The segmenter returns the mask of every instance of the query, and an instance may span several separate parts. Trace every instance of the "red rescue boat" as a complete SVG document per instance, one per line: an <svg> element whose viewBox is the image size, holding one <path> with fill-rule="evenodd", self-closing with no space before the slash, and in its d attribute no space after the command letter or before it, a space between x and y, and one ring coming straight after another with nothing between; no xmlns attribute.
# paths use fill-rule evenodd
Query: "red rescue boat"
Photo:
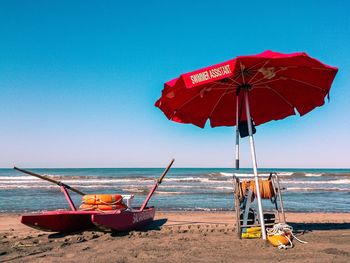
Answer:
<svg viewBox="0 0 350 263"><path fill-rule="evenodd" d="M147 207L148 202L170 168L175 160L173 159L152 188L140 208L132 208L126 205L120 209L101 211L103 210L93 210L85 211L77 210L67 190L68 189L81 195L85 195L84 193L63 183L41 175L15 167L13 168L22 172L51 182L59 185L67 200L70 206L71 210L44 211L39 213L27 214L22 215L20 222L30 227L44 231L55 232L71 232L87 230L97 227L103 230L120 231L127 231L140 229L144 227L148 224L153 221L155 214L155 207Z"/></svg>

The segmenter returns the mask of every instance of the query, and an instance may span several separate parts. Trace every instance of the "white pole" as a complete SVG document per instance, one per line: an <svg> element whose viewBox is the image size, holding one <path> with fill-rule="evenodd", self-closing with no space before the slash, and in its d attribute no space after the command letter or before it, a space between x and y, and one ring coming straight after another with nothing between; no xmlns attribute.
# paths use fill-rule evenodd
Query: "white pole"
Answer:
<svg viewBox="0 0 350 263"><path fill-rule="evenodd" d="M236 93L236 137L235 154L235 164L236 170L239 170L239 127L238 129L239 121L239 95L240 94Z"/></svg>
<svg viewBox="0 0 350 263"><path fill-rule="evenodd" d="M253 137L251 119L249 103L248 94L248 90L245 90L245 99L246 113L248 126L249 136L250 146L251 150L251 154L253 165L254 176L256 187L258 205L259 215L262 231L262 237L265 241L266 239L266 232L263 213L261 198L260 191L258 176L257 169L257 165L256 158L254 141Z"/></svg>

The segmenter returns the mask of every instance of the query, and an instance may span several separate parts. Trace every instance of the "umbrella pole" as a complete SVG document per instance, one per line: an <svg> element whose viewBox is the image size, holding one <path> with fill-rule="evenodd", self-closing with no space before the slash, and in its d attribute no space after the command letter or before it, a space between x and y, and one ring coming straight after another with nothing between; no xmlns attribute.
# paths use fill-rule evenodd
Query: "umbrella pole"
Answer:
<svg viewBox="0 0 350 263"><path fill-rule="evenodd" d="M235 166L236 170L239 170L239 126L238 128L239 122L239 97L237 93L236 94L236 137L235 154Z"/></svg>
<svg viewBox="0 0 350 263"><path fill-rule="evenodd" d="M256 186L257 198L259 214L260 221L262 233L262 237L265 241L266 239L266 232L264 219L262 205L260 190L259 181L258 179L257 166L256 158L254 140L252 130L252 126L251 119L249 103L248 94L248 90L245 90L245 101L247 120L250 146L251 150L251 154L253 165L254 177Z"/></svg>

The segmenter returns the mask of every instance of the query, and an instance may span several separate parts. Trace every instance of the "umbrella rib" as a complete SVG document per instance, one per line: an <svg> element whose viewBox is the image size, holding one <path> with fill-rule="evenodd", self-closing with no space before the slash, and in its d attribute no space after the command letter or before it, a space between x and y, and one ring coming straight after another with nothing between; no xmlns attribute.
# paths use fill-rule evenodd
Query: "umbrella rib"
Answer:
<svg viewBox="0 0 350 263"><path fill-rule="evenodd" d="M253 76L248 82L249 83L251 83L254 78L256 77L259 72L259 70L256 70L255 74ZM266 60L264 64L263 64L261 68L263 68L269 61L270 63L270 60ZM255 65L253 66L250 68L249 67L250 70L254 68L255 66ZM256 66L257 65L261 63L257 63Z"/></svg>
<svg viewBox="0 0 350 263"><path fill-rule="evenodd" d="M245 84L245 80L243 70L243 65L240 60L240 69L242 70L240 70L243 82L243 84Z"/></svg>
<svg viewBox="0 0 350 263"><path fill-rule="evenodd" d="M190 99L185 102L179 107L175 110L174 111L172 118L173 118L177 111L181 109L189 103L198 97L200 97L200 92L198 93L194 96L190 98ZM215 82L214 84L210 86L207 88L205 89L209 89L216 85ZM225 89L229 89L227 88L222 88Z"/></svg>
<svg viewBox="0 0 350 263"><path fill-rule="evenodd" d="M250 83L252 86L258 84L262 84L258 82L265 80L263 79L266 79L265 76L261 78L252 83ZM275 71L274 73L275 75L279 72L287 69L290 67L281 67L281 68ZM279 80L278 78L277 80Z"/></svg>
<svg viewBox="0 0 350 263"><path fill-rule="evenodd" d="M330 71L334 71L334 69L332 68L325 68L315 67L311 67L311 69L318 70Z"/></svg>
<svg viewBox="0 0 350 263"><path fill-rule="evenodd" d="M241 85L241 83L236 80L238 79L240 75L239 74L235 76L231 76L234 78L229 77L227 78L236 84L239 85Z"/></svg>
<svg viewBox="0 0 350 263"><path fill-rule="evenodd" d="M233 85L230 84L218 82L212 82L217 85L227 86L231 87ZM220 88L214 88L217 89L222 89Z"/></svg>
<svg viewBox="0 0 350 263"><path fill-rule="evenodd" d="M267 85L264 86L259 87L255 87L255 88L262 89L268 89L272 91L276 94L286 103L291 107L294 109L296 107L291 103L279 92L271 87Z"/></svg>
<svg viewBox="0 0 350 263"><path fill-rule="evenodd" d="M320 87L307 82L303 81L293 78L285 77L287 79L297 82L301 83L314 88L320 90L324 92L326 92L326 90L325 89Z"/></svg>
<svg viewBox="0 0 350 263"><path fill-rule="evenodd" d="M238 88L234 88L231 90L228 89L230 88L227 88L220 97L217 101L213 108L208 116L208 120L209 118L210 120L211 116L216 109L218 105L224 96L232 92Z"/></svg>
<svg viewBox="0 0 350 263"><path fill-rule="evenodd" d="M242 84L240 83L235 79L238 79L238 77L234 77L236 78L234 79L230 77L227 78L236 84L238 85Z"/></svg>
<svg viewBox="0 0 350 263"><path fill-rule="evenodd" d="M281 80L282 80L282 78L278 78L276 79L277 78L269 80L268 80L264 82L257 83L251 84L252 87L261 86L269 83L274 82ZM262 78L261 80L263 80Z"/></svg>
<svg viewBox="0 0 350 263"><path fill-rule="evenodd" d="M196 95L192 97L188 100L185 102L179 107L175 110L174 109L173 114L171 118L172 120L173 118L177 112L179 110L185 106L197 97L201 96L200 95L198 92Z"/></svg>

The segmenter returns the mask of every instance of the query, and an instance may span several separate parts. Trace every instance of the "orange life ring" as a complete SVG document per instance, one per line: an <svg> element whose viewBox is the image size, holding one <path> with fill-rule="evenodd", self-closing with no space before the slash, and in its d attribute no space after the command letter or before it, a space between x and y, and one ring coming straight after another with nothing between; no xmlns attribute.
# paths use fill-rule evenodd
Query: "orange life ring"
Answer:
<svg viewBox="0 0 350 263"><path fill-rule="evenodd" d="M82 202L83 204L94 205L113 205L122 204L123 200L122 196L119 194L90 194L88 195L84 195L82 198Z"/></svg>

